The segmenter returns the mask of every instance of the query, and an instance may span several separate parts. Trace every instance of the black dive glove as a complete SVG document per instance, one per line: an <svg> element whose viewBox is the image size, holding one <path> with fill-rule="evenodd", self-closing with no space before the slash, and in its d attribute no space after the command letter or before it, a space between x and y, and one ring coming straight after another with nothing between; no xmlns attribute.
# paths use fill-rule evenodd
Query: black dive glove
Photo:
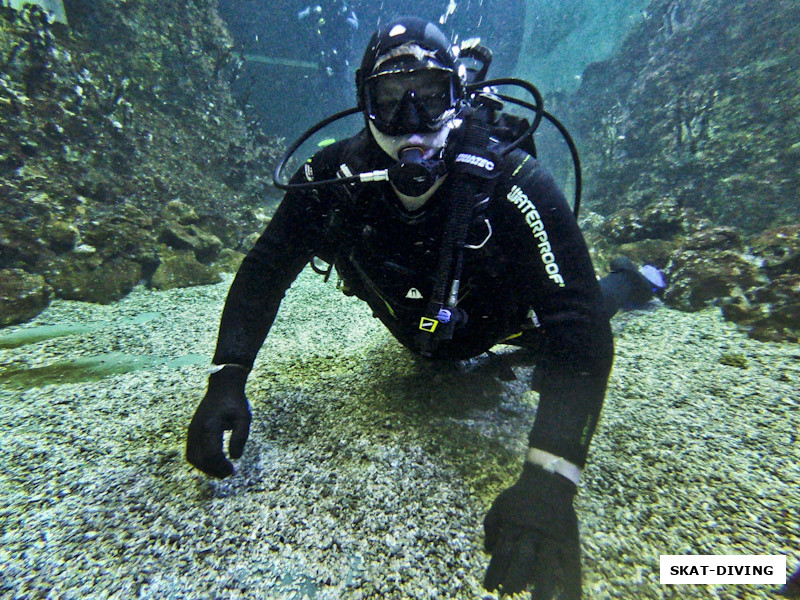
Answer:
<svg viewBox="0 0 800 600"><path fill-rule="evenodd" d="M501 493L494 502L484 521L486 551L492 555L483 586L490 591L502 586L502 594L512 594L525 590L530 583L534 586L532 598L536 600L547 600L557 597L567 600L579 600L581 596L581 569L578 524L572 501L577 487L564 477L526 462L519 480L512 486Z"/></svg>
<svg viewBox="0 0 800 600"><path fill-rule="evenodd" d="M227 477L234 472L233 466L223 453L223 431L232 430L228 450L231 458L236 459L241 457L249 432L251 414L244 390L248 371L234 366L228 366L210 376L207 393L197 408L188 428L186 451L186 457L189 463L209 475L220 478Z"/></svg>

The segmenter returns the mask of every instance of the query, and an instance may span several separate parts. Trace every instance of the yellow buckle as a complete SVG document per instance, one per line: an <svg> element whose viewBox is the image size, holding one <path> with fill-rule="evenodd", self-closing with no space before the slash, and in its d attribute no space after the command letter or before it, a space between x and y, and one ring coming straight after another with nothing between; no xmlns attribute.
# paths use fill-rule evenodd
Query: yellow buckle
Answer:
<svg viewBox="0 0 800 600"><path fill-rule="evenodd" d="M426 332L433 333L438 325L440 321L426 317L422 317L420 320L419 329Z"/></svg>

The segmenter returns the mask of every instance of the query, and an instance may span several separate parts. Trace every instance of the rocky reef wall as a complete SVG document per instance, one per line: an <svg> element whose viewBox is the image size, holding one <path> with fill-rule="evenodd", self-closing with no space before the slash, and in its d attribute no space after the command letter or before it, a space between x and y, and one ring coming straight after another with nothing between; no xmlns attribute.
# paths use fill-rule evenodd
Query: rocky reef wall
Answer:
<svg viewBox="0 0 800 600"><path fill-rule="evenodd" d="M797 340L800 335L800 226L797 219L800 184L800 78L800 5L797 1L713 0L652 0L641 23L634 28L614 58L590 65L583 74L582 85L573 95L556 95L550 100L556 114L564 114L571 130L579 139L585 179L585 228L602 266L606 257L622 252L642 262L652 262L666 271L670 283L663 300L677 309L692 311L711 305L720 306L725 317L742 325L754 338L765 340Z"/></svg>
<svg viewBox="0 0 800 600"><path fill-rule="evenodd" d="M587 204L606 215L624 207L640 210L667 197L720 225L733 225L751 233L763 230L765 223L786 224L796 221L800 158L800 78L800 5L792 0L652 0L645 19L633 30L618 54L608 61L591 64L583 74L581 87L570 101L571 122L582 139L582 153L588 173Z"/></svg>
<svg viewBox="0 0 800 600"><path fill-rule="evenodd" d="M229 90L240 66L227 32L217 16L215 0L65 0L69 28L31 4L20 12L7 7L0 8L0 285L1 325L24 320L50 297L106 302L121 298L140 280L159 288L217 281L219 270L234 267L247 237L263 227L265 199L270 179L268 170L278 151L279 141L262 137L246 119ZM15 299L24 299L19 315L14 309Z"/></svg>

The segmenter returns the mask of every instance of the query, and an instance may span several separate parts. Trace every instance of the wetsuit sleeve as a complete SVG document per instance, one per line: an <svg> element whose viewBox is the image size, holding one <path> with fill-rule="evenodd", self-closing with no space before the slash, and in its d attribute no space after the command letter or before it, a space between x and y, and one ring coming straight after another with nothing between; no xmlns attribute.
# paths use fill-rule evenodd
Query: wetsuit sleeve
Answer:
<svg viewBox="0 0 800 600"><path fill-rule="evenodd" d="M251 367L273 323L285 293L305 265L315 253L322 239L327 210L325 201L317 191L301 190L287 193L267 227L243 261L231 286L224 306L214 360L214 364L235 363ZM302 169L292 178L293 182L306 181Z"/></svg>
<svg viewBox="0 0 800 600"><path fill-rule="evenodd" d="M544 339L542 357L536 368L541 369L539 406L529 440L530 446L561 456L580 466L585 464L588 448L601 411L613 358L613 341L608 317L603 314L601 293L586 244L566 199L550 175L536 161L516 152L517 164L503 189L510 222L506 230L515 236L522 258L517 263L521 268L514 276L523 296L533 310Z"/></svg>

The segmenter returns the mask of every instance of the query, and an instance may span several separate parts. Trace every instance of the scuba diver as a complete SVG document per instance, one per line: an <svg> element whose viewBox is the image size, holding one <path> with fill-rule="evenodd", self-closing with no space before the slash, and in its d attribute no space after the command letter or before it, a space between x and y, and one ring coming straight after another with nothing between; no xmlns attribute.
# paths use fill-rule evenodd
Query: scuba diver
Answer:
<svg viewBox="0 0 800 600"><path fill-rule="evenodd" d="M484 520L486 550L492 555L483 585L510 594L534 585L536 598L550 598L559 588L567 599L581 597L581 569L578 521L572 504L602 406L614 355L609 317L625 303L644 304L664 282L638 271L630 260L620 259L612 264L612 273L599 283L572 209L551 176L530 153L505 134L520 122L499 114L500 100L480 83L486 72L470 70L437 25L406 16L383 27L372 36L356 76L358 108L342 114L363 113L365 127L355 135L322 148L295 173L288 184L280 184L277 167L275 182L288 191L268 226L242 263L225 301L208 388L188 427L186 460L206 474L223 479L235 470L223 451L223 431L232 430L227 453L231 459L241 458L252 421L244 385L287 291L304 266L318 256L336 269L344 291L365 301L396 339L411 351L431 359L460 360L478 356L499 343L520 345L535 352L539 402L519 480L497 497ZM532 132L526 120L516 131Z"/></svg>
<svg viewBox="0 0 800 600"><path fill-rule="evenodd" d="M353 38L359 26L358 16L344 0L328 0L318 4L307 5L297 13L298 20L308 25L308 43L313 54L319 62L319 67L325 77L331 84L329 91L345 105L349 103L348 93L350 93L350 57L353 50Z"/></svg>

